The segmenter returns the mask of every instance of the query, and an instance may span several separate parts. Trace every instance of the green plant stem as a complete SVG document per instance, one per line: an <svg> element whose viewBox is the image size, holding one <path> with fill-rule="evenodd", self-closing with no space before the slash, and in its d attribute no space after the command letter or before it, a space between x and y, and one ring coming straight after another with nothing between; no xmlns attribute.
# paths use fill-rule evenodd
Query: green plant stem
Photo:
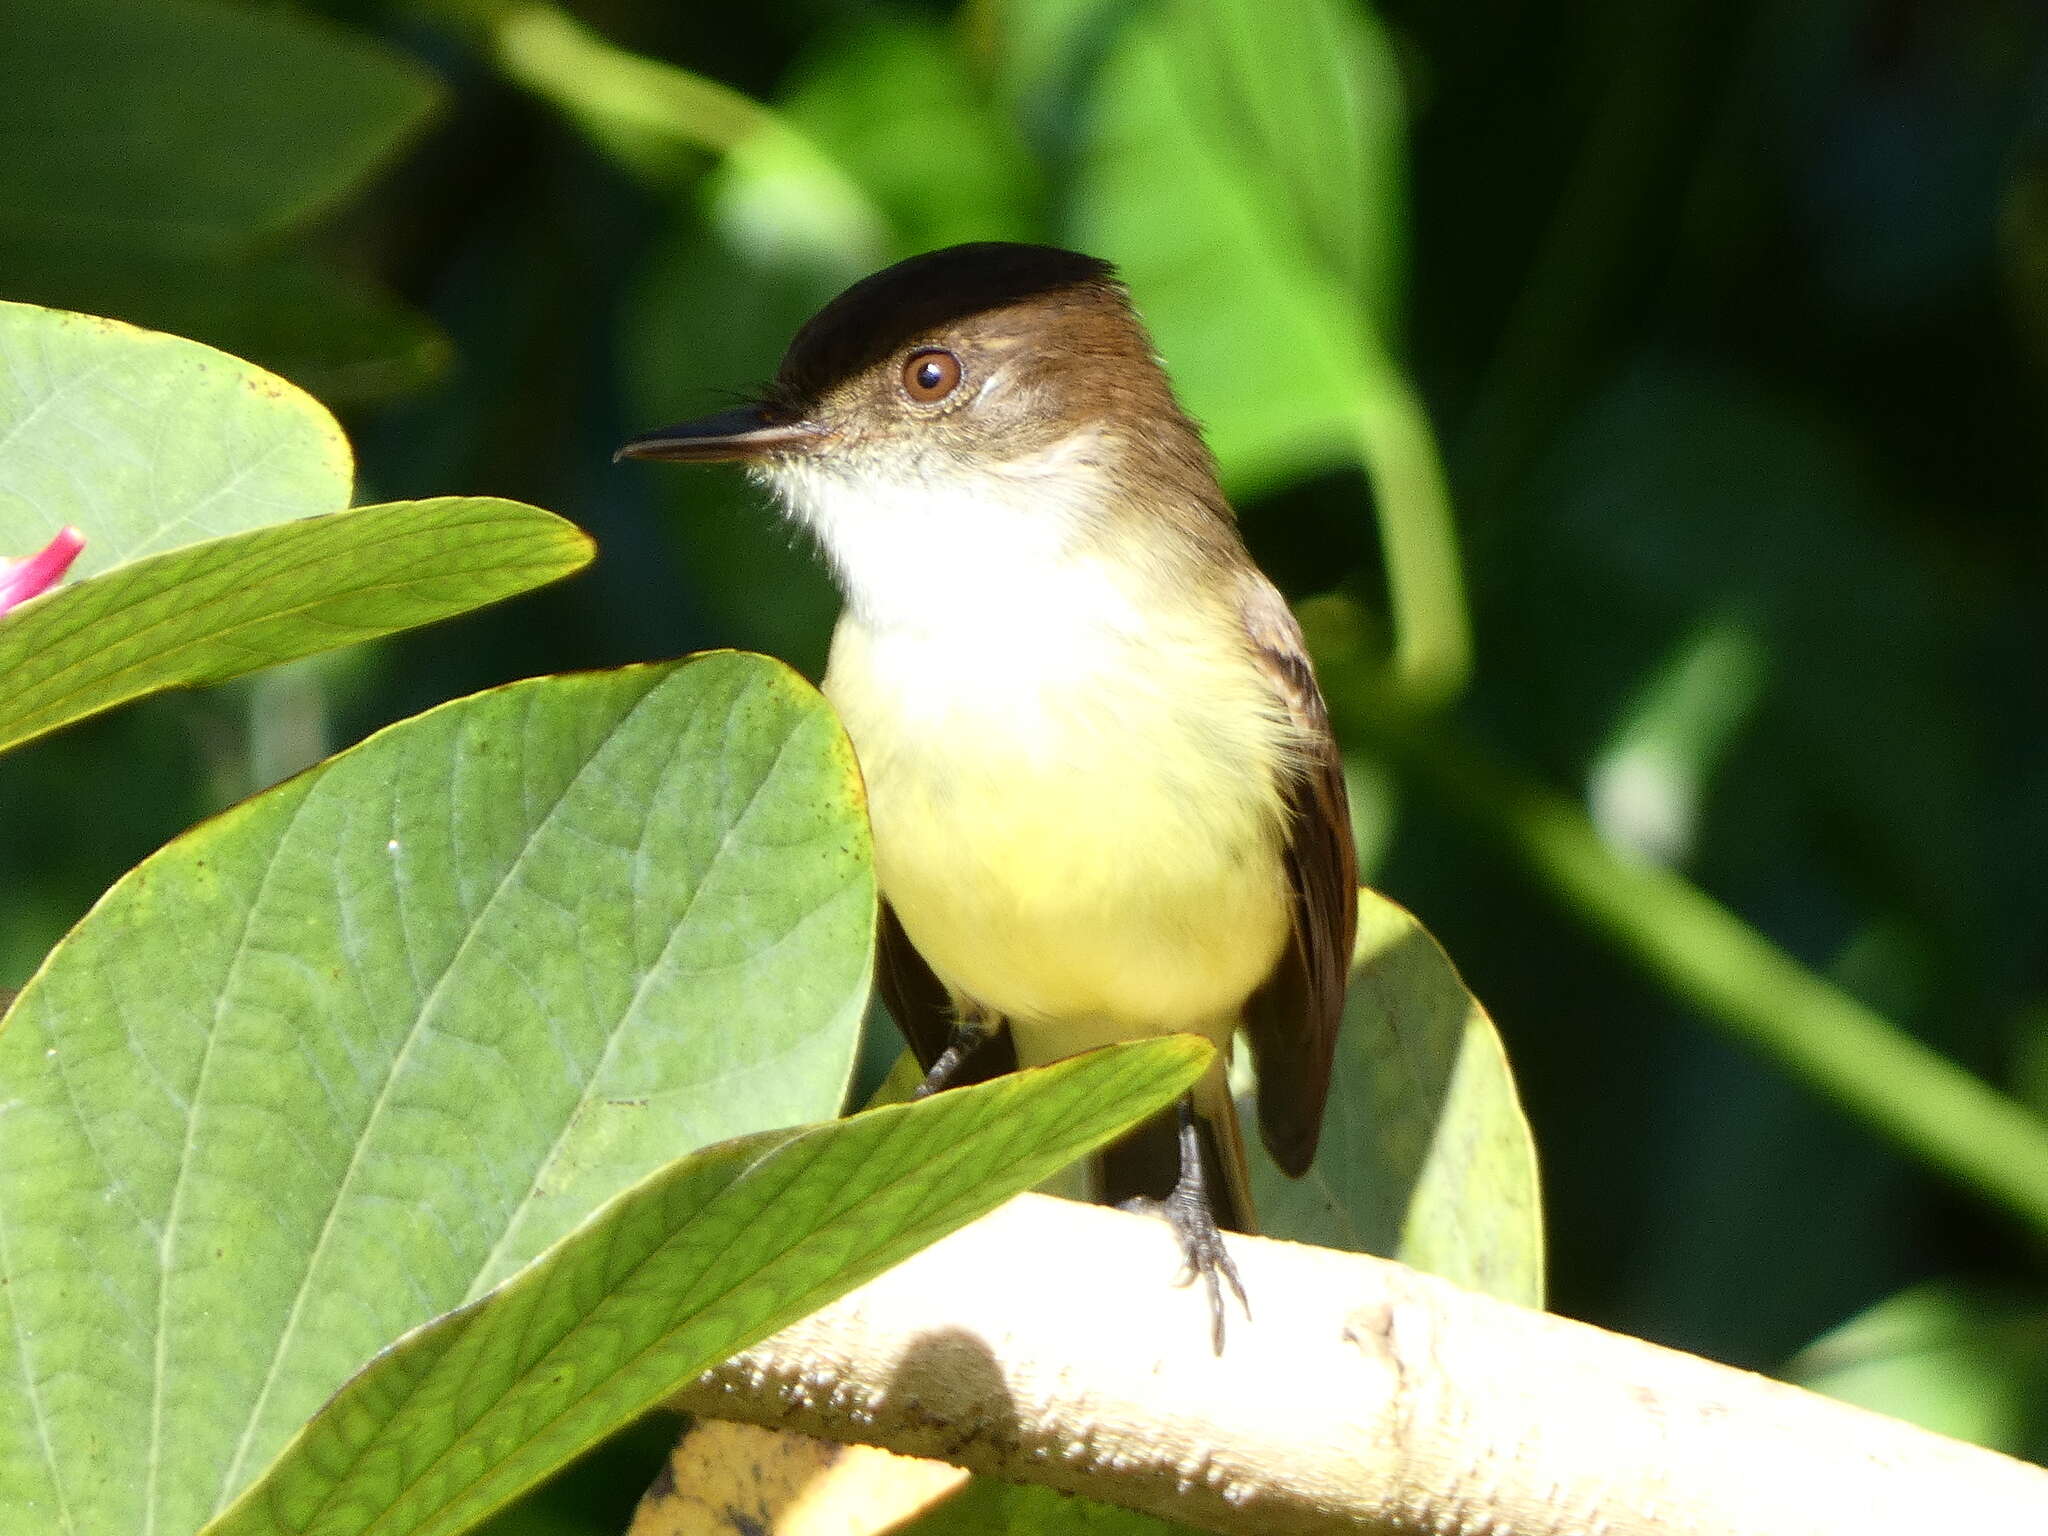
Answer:
<svg viewBox="0 0 2048 1536"><path fill-rule="evenodd" d="M1577 803L1530 780L1439 726L1427 726L1377 696L1363 670L1340 659L1325 672L1339 731L1383 749L1516 854L1573 915L1599 931L1643 968L1715 1021L1914 1156L1944 1171L2048 1236L2048 1122L1948 1059L1798 962L1697 887L1668 869L1622 857L1607 847Z"/></svg>
<svg viewBox="0 0 2048 1536"><path fill-rule="evenodd" d="M871 259L887 248L887 223L862 188L817 144L773 110L732 88L661 60L648 58L611 44L556 5L540 0L436 0L435 12L476 35L507 77L558 107L615 160L656 181L671 176L680 153L708 153L726 162L740 177L781 183L789 192L776 203L802 222L808 242Z"/></svg>
<svg viewBox="0 0 2048 1536"><path fill-rule="evenodd" d="M1390 359L1379 373L1383 383L1362 402L1355 422L1360 459L1376 490L1393 639L1391 677L1402 698L1416 708L1433 709L1451 701L1464 689L1471 670L1471 639L1457 533L1443 466L1427 416L1398 367Z"/></svg>

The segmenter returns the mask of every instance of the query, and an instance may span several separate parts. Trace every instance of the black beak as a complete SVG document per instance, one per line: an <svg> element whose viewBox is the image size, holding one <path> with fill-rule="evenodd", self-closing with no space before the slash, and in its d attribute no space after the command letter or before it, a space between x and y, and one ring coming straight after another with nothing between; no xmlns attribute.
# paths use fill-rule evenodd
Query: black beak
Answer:
<svg viewBox="0 0 2048 1536"><path fill-rule="evenodd" d="M628 458L690 462L712 462L754 459L780 453L801 452L818 443L825 433L811 422L780 419L756 404L664 428L628 441L614 454L614 462Z"/></svg>

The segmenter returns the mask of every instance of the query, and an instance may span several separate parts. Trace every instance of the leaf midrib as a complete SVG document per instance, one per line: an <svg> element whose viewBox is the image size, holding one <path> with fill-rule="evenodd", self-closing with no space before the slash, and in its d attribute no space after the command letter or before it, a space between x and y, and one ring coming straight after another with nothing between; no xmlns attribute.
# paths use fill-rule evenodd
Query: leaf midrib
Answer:
<svg viewBox="0 0 2048 1536"><path fill-rule="evenodd" d="M162 1232L157 1244L157 1318L154 1342L150 1440L144 1496L144 1536L153 1536L157 1522L157 1482L162 1461L163 1411L167 1372L168 1319L179 1221L200 1118L206 1107L206 1084L221 1034L225 1005L248 951L251 929L278 867L274 857L266 866L249 903L215 1003L213 1021L203 1047L187 1115L184 1141ZM311 796L303 794L292 807L279 839L280 844L291 835Z"/></svg>
<svg viewBox="0 0 2048 1536"><path fill-rule="evenodd" d="M264 1377L216 1497L215 1512L224 1507L238 1489L241 1470L266 1405L281 1375L279 1368L299 1324L313 1279L360 1168L363 1149L369 1145L393 1090L443 991L512 882L529 861L535 847L609 742L660 692L660 684L647 690L605 731L524 836L518 856L512 859L468 924L461 939L415 1009L413 1021L391 1064L363 1125L311 1251Z"/></svg>
<svg viewBox="0 0 2048 1536"><path fill-rule="evenodd" d="M672 922L658 954L643 970L632 996L622 1009L576 1101L544 1156L537 1162L526 1193L507 1218L500 1236L473 1275L470 1286L492 1269L533 1203L542 1181L592 1099L622 1035L639 1009L658 970L674 950L706 885L729 853L733 836L754 810L784 760L801 721L785 729L772 761L761 773L737 814L732 817L682 909ZM643 817L634 853L636 867L647 836L648 822ZM725 717L729 725L747 691L743 689L730 700Z"/></svg>
<svg viewBox="0 0 2048 1536"><path fill-rule="evenodd" d="M0 746L17 744L65 723L63 713L80 697L102 687L122 688L129 684L115 681L139 673L176 673L175 661L209 646L231 645L245 632L298 619L342 596L362 598L409 590L425 583L537 567L552 569L552 563L531 559L524 561L502 561L466 568L438 567L427 576L335 589L296 605L275 607L231 626L183 640L110 670L91 670L82 659L45 676L44 682L60 678L69 671L80 679L63 692L38 703L29 711L16 716L28 734L18 737L9 733L18 728L0 721ZM123 645L132 645L196 611L185 608L121 637ZM212 680L204 674L180 677L172 686L188 686ZM321 555L307 565L344 559L344 551ZM102 621L111 615L105 611L96 617ZM413 536L411 530L391 538ZM251 647L246 654L262 655Z"/></svg>

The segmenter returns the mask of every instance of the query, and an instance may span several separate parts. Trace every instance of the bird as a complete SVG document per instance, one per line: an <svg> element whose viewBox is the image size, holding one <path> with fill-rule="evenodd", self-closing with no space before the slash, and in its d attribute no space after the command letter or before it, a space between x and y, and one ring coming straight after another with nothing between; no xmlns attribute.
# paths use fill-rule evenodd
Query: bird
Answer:
<svg viewBox="0 0 2048 1536"><path fill-rule="evenodd" d="M1221 1232L1257 1230L1246 1151L1226 1073L1240 1031L1257 1065L1259 1129L1275 1164L1296 1178L1310 1167L1320 1134L1357 918L1357 872L1341 757L1302 633L1284 598L1248 555L1203 434L1182 407L1126 287L1108 261L1051 246L982 241L916 255L852 284L797 330L772 381L742 406L633 438L618 458L741 464L820 548L844 600L821 687L846 728L866 786L880 899L876 985L935 1091L1119 1041L1193 1031L1219 1048L1207 1075L1175 1106L1100 1155L1091 1193L1165 1216L1179 1238L1183 1282L1206 1281L1214 1349L1223 1350L1226 1283L1249 1315L1249 1301Z"/></svg>

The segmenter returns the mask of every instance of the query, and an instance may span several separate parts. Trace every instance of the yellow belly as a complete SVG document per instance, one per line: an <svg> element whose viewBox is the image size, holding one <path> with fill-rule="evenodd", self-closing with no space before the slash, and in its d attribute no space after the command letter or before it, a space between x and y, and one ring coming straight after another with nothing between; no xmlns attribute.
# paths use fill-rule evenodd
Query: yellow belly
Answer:
<svg viewBox="0 0 2048 1536"><path fill-rule="evenodd" d="M1095 643L984 655L869 634L843 621L825 685L851 735L867 783L880 886L920 953L954 992L1008 1018L1025 1065L1140 1035L1196 1029L1226 1044L1243 1001L1270 973L1289 934L1289 894L1280 855L1283 811L1277 784L1287 745L1248 662L1240 667L1230 646L1181 642L1136 654Z"/></svg>

